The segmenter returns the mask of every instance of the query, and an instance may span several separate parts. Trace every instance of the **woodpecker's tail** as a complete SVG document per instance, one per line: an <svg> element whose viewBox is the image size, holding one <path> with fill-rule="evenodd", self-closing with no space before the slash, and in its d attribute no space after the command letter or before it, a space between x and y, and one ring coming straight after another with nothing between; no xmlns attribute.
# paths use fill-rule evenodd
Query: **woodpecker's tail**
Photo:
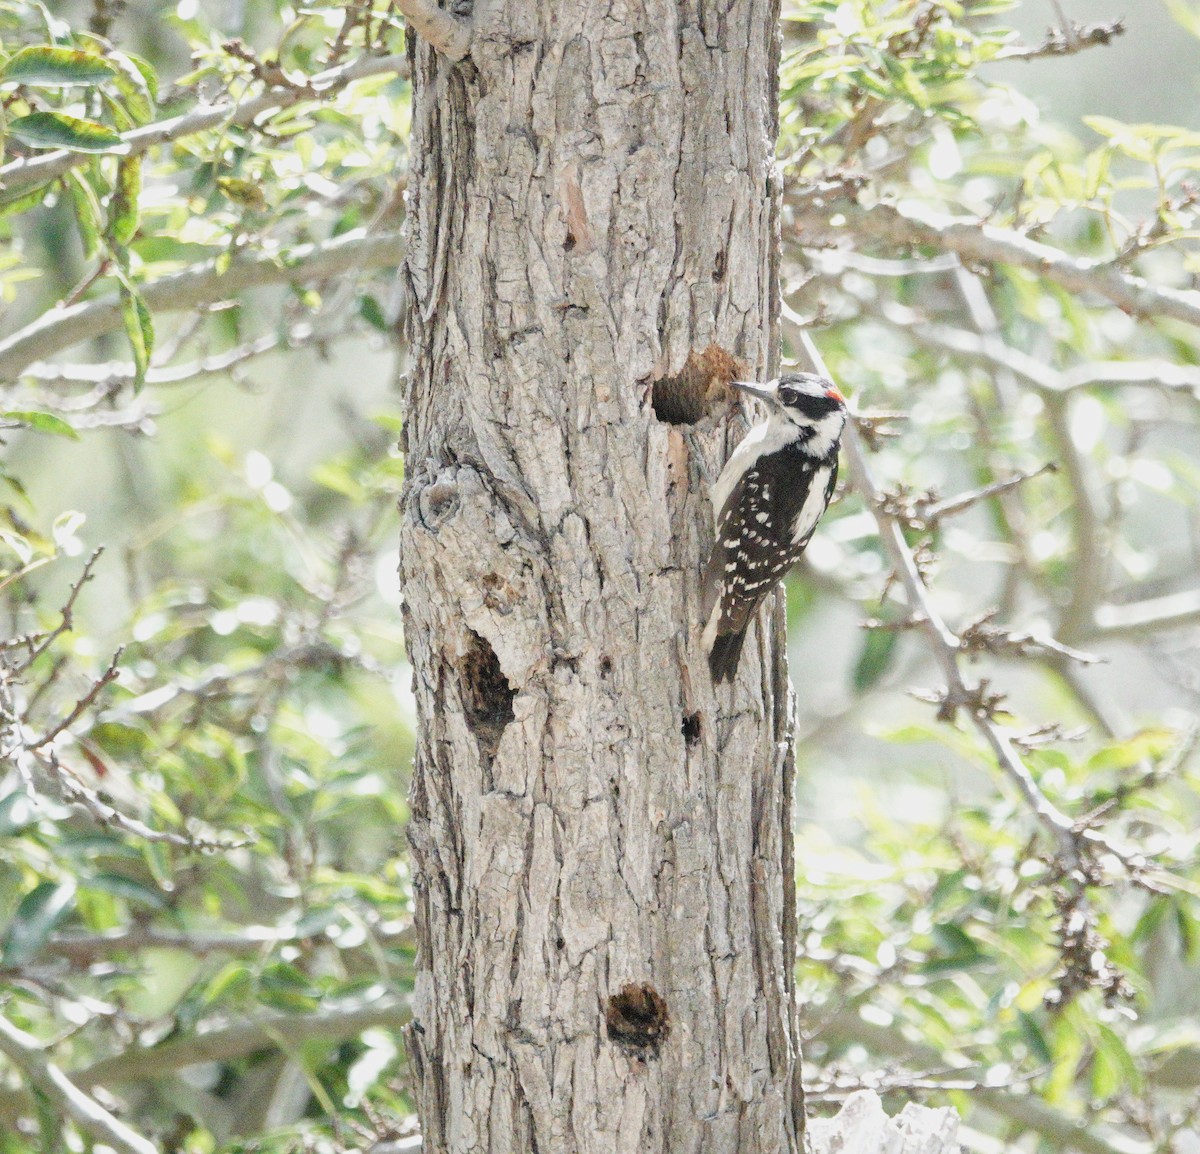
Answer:
<svg viewBox="0 0 1200 1154"><path fill-rule="evenodd" d="M751 621L747 620L741 628L729 633L721 634L715 637L709 655L709 666L714 685L724 681L732 681L738 665L747 629Z"/></svg>

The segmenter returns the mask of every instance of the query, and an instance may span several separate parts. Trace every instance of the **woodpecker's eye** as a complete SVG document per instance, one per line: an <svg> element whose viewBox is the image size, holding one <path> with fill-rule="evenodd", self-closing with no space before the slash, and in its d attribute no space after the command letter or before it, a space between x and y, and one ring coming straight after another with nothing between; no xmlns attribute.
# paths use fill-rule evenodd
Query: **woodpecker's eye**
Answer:
<svg viewBox="0 0 1200 1154"><path fill-rule="evenodd" d="M796 390L788 386L783 386L778 391L777 395L780 402L785 405L789 405L794 404L797 400L799 395Z"/></svg>

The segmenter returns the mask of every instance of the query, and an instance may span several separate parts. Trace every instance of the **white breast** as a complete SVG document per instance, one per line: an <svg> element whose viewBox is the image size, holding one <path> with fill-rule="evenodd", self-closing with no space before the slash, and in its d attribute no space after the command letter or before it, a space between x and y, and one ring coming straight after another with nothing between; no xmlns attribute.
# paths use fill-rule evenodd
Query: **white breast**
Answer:
<svg viewBox="0 0 1200 1154"><path fill-rule="evenodd" d="M738 445L724 467L711 492L714 525L719 521L720 513L741 476L748 471L758 457L779 451L795 437L795 429L787 422L778 418L773 414L771 418L754 426Z"/></svg>
<svg viewBox="0 0 1200 1154"><path fill-rule="evenodd" d="M811 483L804 502L793 524L792 533L792 541L797 544L806 538L812 531L826 509L825 493L829 482L831 469L828 465L819 468L813 473Z"/></svg>

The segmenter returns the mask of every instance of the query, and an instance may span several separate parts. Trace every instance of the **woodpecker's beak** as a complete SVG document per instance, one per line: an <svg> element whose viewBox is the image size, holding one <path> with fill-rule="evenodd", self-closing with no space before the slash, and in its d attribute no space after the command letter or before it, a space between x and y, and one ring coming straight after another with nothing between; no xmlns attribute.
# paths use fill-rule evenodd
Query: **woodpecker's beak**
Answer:
<svg viewBox="0 0 1200 1154"><path fill-rule="evenodd" d="M773 391L755 382L734 381L730 383L737 389L757 399L770 403L774 403L774 396Z"/></svg>

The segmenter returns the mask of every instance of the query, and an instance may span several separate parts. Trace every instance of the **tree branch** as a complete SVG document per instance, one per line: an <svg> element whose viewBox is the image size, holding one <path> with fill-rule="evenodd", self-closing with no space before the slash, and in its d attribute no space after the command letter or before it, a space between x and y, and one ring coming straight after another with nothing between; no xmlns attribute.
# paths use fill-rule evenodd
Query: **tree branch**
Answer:
<svg viewBox="0 0 1200 1154"><path fill-rule="evenodd" d="M1113 262L1078 258L1009 230L968 218L952 217L907 204L903 207L883 203L867 208L856 202L853 186L846 181L788 194L796 237L805 245L834 242L850 234L875 237L900 246L929 246L944 252L955 252L967 262L1005 264L1024 268L1073 292L1105 298L1130 315L1142 318L1169 317L1200 327L1200 292L1157 286L1125 272Z"/></svg>
<svg viewBox="0 0 1200 1154"><path fill-rule="evenodd" d="M77 1070L71 1076L72 1090L81 1095L80 1087L150 1081L198 1063L228 1061L265 1049L296 1047L310 1040L345 1041L375 1026L399 1030L411 1020L411 1008L407 997L385 996L373 1002L324 1009L312 1014L283 1014L265 1015L143 1048L127 1050ZM13 1127L30 1105L26 1092L0 1089L0 1122ZM157 1154L152 1147L117 1147L125 1154Z"/></svg>
<svg viewBox="0 0 1200 1154"><path fill-rule="evenodd" d="M186 310L224 300L247 288L273 284L314 281L365 268L395 267L404 253L403 240L399 233L370 234L357 230L332 240L268 253L247 253L237 256L223 273L218 271L215 260L139 286L149 309L159 312ZM0 343L0 381L14 381L29 366L74 345L123 328L121 298L115 293L67 307L51 310Z"/></svg>
<svg viewBox="0 0 1200 1154"><path fill-rule="evenodd" d="M1200 369L1161 360L1085 362L1059 371L1050 366L1045 361L1012 346L997 337L973 334L951 326L923 323L896 316L892 311L887 318L893 323L898 323L920 343L985 361L1022 377L1040 393L1059 394L1090 388L1141 385L1196 395L1200 388Z"/></svg>
<svg viewBox="0 0 1200 1154"><path fill-rule="evenodd" d="M968 689L959 667L961 643L936 611L898 521L884 513L882 496L872 478L853 420L847 422L843 443L853 487L859 493L875 519L882 544L904 589L911 613L929 639L930 648L948 685L945 700L948 705L968 704L980 700L983 685ZM992 750L1002 771L1013 781L1035 814L1053 835L1065 860L1074 865L1079 859L1078 834L1071 819L1051 803L1038 786L1016 750L1007 731L993 720L990 709L968 708L972 720ZM804 331L799 335L814 369L826 377L829 373L809 335Z"/></svg>
<svg viewBox="0 0 1200 1154"><path fill-rule="evenodd" d="M1097 608L1095 615L1095 630L1103 638L1134 638L1165 630L1200 624L1200 588L1123 605L1104 605Z"/></svg>
<svg viewBox="0 0 1200 1154"><path fill-rule="evenodd" d="M397 6L413 30L439 52L453 62L461 61L469 52L473 31L473 21L439 8L432 0L397 0Z"/></svg>
<svg viewBox="0 0 1200 1154"><path fill-rule="evenodd" d="M352 62L315 75L306 83L275 87L244 102L228 101L215 105L201 107L178 117L136 128L121 135L126 155L138 155L156 146L212 129L249 125L265 114L280 111L307 100L320 100L332 95L355 81L373 76L390 74L407 75L407 59L400 54L378 57L366 56ZM90 154L57 150L32 157L16 160L0 167L0 184L5 198L55 179L95 158Z"/></svg>
<svg viewBox="0 0 1200 1154"><path fill-rule="evenodd" d="M83 398L75 398L72 402L53 405L57 412L85 412L110 394L113 387L133 381L136 367L129 361L112 361L107 363L68 365L34 362L25 371L25 375L35 379L40 386L65 384L102 386ZM279 335L267 333L223 352L202 357L184 364L172 365L163 361L149 368L144 376L146 384L179 384L200 376L224 373L246 361L272 351L281 346ZM40 397L36 405L43 406L50 403Z"/></svg>
<svg viewBox="0 0 1200 1154"><path fill-rule="evenodd" d="M1073 1149L1088 1154L1150 1154L1150 1146L1115 1134L1109 1141L1089 1131L1077 1121L1050 1107L1034 1094L1017 1094L1010 1088L982 1087L969 1093L971 1101L1008 1120L1023 1130L1032 1131L1049 1140L1055 1149ZM814 1023L813 1037L834 1044L847 1041L857 1042L876 1057L901 1061L913 1067L940 1068L946 1065L946 1055L930 1046L906 1040L898 1028L880 1026L864 1021L853 1009L843 1009L824 1022Z"/></svg>
<svg viewBox="0 0 1200 1154"><path fill-rule="evenodd" d="M72 965L85 965L123 953L151 949L180 950L194 956L204 956L214 953L252 954L278 945L299 944L323 937L323 932L301 935L294 931L267 925L248 925L228 932L175 930L138 925L131 928L107 933L64 933L51 936L42 947L42 954L67 958ZM375 927L370 933L375 940L385 947L415 946L415 938L411 925L397 932L387 932Z"/></svg>
<svg viewBox="0 0 1200 1154"><path fill-rule="evenodd" d="M227 1061L264 1049L296 1046L311 1040L340 1041L355 1037L366 1029L383 1025L398 1030L411 1019L411 1008L408 998L388 996L366 1004L325 1008L313 1014L284 1014L266 1015L221 1026L149 1047L131 1049L87 1066L74 1073L75 1082L85 1087L156 1079L176 1070L200 1063Z"/></svg>
<svg viewBox="0 0 1200 1154"><path fill-rule="evenodd" d="M993 57L993 61L1021 60L1027 61L1048 57L1072 55L1094 46L1107 46L1112 40L1126 31L1123 18L1109 22L1084 26L1067 20L1061 27L1050 27L1043 43L1037 46L1017 45L1001 50Z"/></svg>
<svg viewBox="0 0 1200 1154"><path fill-rule="evenodd" d="M0 1014L0 1050L19 1068L34 1087L58 1106L84 1130L98 1141L106 1143L121 1154L157 1154L154 1144L128 1127L72 1082L55 1064L48 1060L37 1039L16 1027Z"/></svg>

